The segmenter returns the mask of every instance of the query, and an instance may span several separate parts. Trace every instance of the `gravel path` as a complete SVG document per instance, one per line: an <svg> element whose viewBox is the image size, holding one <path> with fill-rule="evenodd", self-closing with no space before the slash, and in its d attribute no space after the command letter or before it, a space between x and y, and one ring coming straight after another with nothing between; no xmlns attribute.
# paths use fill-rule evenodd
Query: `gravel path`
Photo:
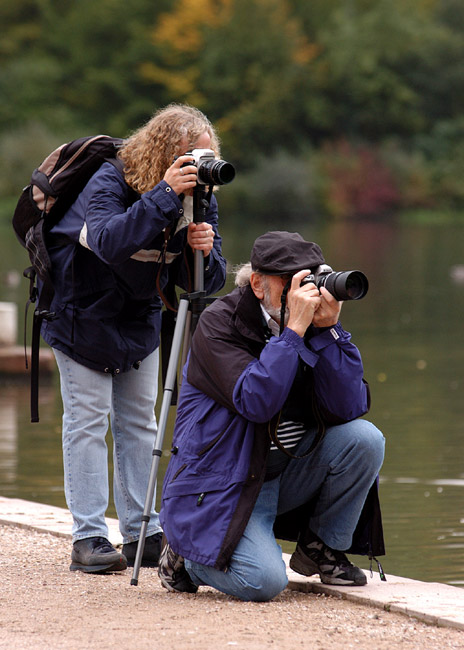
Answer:
<svg viewBox="0 0 464 650"><path fill-rule="evenodd" d="M359 605L333 597L295 592L287 590L270 603L244 603L207 588L201 588L196 595L168 593L161 587L155 570L141 568L138 587L130 585L132 569L119 574L93 576L69 571L70 543L68 539L12 526L0 526L0 648L46 650L78 650L126 648L133 650L209 650L232 649L261 650L265 649L290 650L301 648L320 650L346 650L350 648L376 650L397 648L429 650L464 647L464 632L452 629L432 627L401 615Z"/></svg>

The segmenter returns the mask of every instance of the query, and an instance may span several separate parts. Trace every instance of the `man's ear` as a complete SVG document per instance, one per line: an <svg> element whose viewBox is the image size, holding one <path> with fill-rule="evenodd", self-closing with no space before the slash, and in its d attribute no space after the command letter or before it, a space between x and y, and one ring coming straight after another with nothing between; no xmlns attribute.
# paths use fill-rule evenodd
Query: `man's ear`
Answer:
<svg viewBox="0 0 464 650"><path fill-rule="evenodd" d="M256 297L261 301L264 297L264 279L261 273L252 272L250 278L250 284L253 291Z"/></svg>

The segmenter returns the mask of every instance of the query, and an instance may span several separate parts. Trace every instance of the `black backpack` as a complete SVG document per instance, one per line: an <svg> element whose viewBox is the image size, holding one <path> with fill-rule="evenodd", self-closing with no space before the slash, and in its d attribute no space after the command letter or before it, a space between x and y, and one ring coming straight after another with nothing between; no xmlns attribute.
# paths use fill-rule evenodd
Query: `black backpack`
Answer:
<svg viewBox="0 0 464 650"><path fill-rule="evenodd" d="M31 422L38 422L38 384L40 329L43 320L52 320L56 315L49 310L54 293L51 277L51 263L47 248L47 236L52 227L58 223L91 177L105 161L111 162L122 172L123 164L116 158L118 149L122 143L122 139L101 135L80 138L64 144L53 151L32 174L30 184L24 188L16 206L12 222L18 240L28 250L31 266L24 270L24 276L30 280L29 297L26 307L26 318L29 305L37 302L34 313L31 354ZM37 274L42 282L40 296L36 283Z"/></svg>

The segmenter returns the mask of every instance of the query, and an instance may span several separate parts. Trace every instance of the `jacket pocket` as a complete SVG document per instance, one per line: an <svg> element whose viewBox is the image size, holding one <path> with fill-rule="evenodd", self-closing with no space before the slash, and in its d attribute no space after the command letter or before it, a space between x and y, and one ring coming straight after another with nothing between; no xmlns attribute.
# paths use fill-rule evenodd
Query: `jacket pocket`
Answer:
<svg viewBox="0 0 464 650"><path fill-rule="evenodd" d="M170 480L170 483L174 482L179 475L186 469L187 465L185 462L181 467L179 467Z"/></svg>
<svg viewBox="0 0 464 650"><path fill-rule="evenodd" d="M232 486L242 486L246 479L246 474L237 472L233 472L229 474L219 474L203 478L196 475L191 475L176 481L171 480L168 484L163 486L163 501L172 497L189 495L195 497L195 501L202 493L216 492L221 493L232 488Z"/></svg>
<svg viewBox="0 0 464 650"><path fill-rule="evenodd" d="M206 460L210 452L214 453L221 446L221 442L230 434L235 437L234 415L224 409L217 408L213 403L212 407L202 414L200 418L194 417L183 425L177 421L179 426L183 428L183 435L175 441L179 448L191 460L199 459Z"/></svg>
<svg viewBox="0 0 464 650"><path fill-rule="evenodd" d="M200 457L202 456L212 449L221 439L224 435L226 433L227 429L226 430L222 430L217 436L201 449L198 452L198 456Z"/></svg>

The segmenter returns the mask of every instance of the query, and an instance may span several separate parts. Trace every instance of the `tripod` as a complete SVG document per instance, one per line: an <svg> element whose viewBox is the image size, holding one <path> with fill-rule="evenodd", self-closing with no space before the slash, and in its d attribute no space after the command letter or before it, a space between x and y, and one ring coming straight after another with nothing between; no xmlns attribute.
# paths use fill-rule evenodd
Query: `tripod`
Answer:
<svg viewBox="0 0 464 650"><path fill-rule="evenodd" d="M133 570L131 585L138 586L138 576L142 560L146 536L154 494L168 416L176 383L177 369L181 351L183 349L182 362L182 368L185 362L190 343L190 339L200 315L207 303L214 299L206 299L204 288L204 259L203 252L199 250L194 250L194 293L181 294L164 386L163 396L158 425L147 491L141 523L141 528ZM208 196L201 185L197 184L193 192L193 222L198 223L204 221L212 191L211 185Z"/></svg>

